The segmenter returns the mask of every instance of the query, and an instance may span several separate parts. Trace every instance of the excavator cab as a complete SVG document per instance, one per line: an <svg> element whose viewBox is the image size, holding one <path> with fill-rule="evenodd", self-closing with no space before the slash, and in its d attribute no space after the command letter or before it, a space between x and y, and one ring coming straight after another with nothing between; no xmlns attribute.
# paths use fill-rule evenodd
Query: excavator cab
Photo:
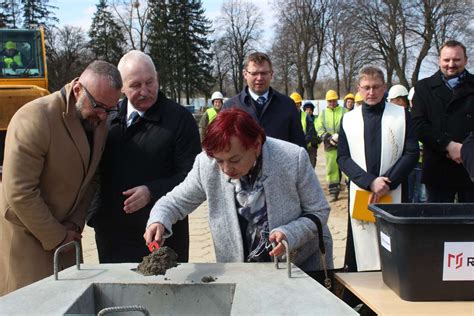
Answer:
<svg viewBox="0 0 474 316"><path fill-rule="evenodd" d="M12 117L17 110L26 103L35 99L49 94L48 85L44 33L43 28L33 29L4 29L0 28L0 165L3 165L3 156L5 136L8 125Z"/></svg>
<svg viewBox="0 0 474 316"><path fill-rule="evenodd" d="M0 85L33 85L47 90L47 74L45 53L44 40L42 29L33 30L25 29L0 29Z"/></svg>

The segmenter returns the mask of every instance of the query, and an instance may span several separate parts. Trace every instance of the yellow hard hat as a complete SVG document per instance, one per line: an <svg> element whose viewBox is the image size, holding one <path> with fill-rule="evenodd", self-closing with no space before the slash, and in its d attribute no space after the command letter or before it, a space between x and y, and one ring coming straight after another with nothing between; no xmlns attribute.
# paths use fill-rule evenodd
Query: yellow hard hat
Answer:
<svg viewBox="0 0 474 316"><path fill-rule="evenodd" d="M353 101L358 102L363 102L363 99L360 93L358 91L355 96L355 100Z"/></svg>
<svg viewBox="0 0 474 316"><path fill-rule="evenodd" d="M326 101L338 100L339 98L336 91L332 90L328 90L326 94Z"/></svg>
<svg viewBox="0 0 474 316"><path fill-rule="evenodd" d="M16 49L16 43L15 43L11 41L7 41L5 44L5 49Z"/></svg>
<svg viewBox="0 0 474 316"><path fill-rule="evenodd" d="M353 94L352 93L348 93L344 98L344 102L346 99L354 99L355 98Z"/></svg>
<svg viewBox="0 0 474 316"><path fill-rule="evenodd" d="M298 103L302 103L302 98L300 94L296 92L293 92L290 96L290 97L296 104Z"/></svg>

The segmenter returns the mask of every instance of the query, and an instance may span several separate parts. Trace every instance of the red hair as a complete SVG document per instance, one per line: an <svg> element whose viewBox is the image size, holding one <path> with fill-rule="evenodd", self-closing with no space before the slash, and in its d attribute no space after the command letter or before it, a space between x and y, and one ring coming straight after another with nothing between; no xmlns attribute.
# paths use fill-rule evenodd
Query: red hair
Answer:
<svg viewBox="0 0 474 316"><path fill-rule="evenodd" d="M261 139L262 144L265 142L266 136L263 129L253 118L250 114L242 110L233 108L235 109L221 110L216 118L211 122L206 131L202 146L207 155L211 157L217 152L229 150L231 137L235 136L241 143L244 148L248 149L251 147L255 147L259 138Z"/></svg>

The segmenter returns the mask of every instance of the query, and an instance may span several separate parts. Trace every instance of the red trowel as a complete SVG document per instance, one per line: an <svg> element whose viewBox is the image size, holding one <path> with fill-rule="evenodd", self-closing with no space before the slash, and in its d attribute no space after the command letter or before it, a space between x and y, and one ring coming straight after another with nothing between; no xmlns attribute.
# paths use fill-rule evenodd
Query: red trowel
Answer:
<svg viewBox="0 0 474 316"><path fill-rule="evenodd" d="M160 246L157 241L152 241L154 242L151 242L147 245L149 250L151 253L159 249L160 247Z"/></svg>

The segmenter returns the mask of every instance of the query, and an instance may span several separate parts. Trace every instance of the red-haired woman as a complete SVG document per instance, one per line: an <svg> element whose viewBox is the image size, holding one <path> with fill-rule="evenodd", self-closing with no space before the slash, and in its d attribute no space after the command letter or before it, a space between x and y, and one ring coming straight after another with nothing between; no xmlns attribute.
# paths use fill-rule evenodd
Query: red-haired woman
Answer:
<svg viewBox="0 0 474 316"><path fill-rule="evenodd" d="M197 156L193 167L184 181L156 203L151 212L144 237L147 243L157 240L160 244L172 234L172 224L186 216L207 199L209 208L209 221L214 243L217 262L264 262L271 261L271 256L278 256L284 253L284 247L281 241L286 240L293 255L292 262L305 271L321 270L316 225L303 215L312 214L318 217L323 225L323 234L327 251L326 255L328 267L332 267L332 239L326 223L329 215L329 207L304 148L290 143L265 136L264 131L248 113L237 109L223 110L209 126L202 144L204 151ZM271 250L271 242L278 244Z"/></svg>

